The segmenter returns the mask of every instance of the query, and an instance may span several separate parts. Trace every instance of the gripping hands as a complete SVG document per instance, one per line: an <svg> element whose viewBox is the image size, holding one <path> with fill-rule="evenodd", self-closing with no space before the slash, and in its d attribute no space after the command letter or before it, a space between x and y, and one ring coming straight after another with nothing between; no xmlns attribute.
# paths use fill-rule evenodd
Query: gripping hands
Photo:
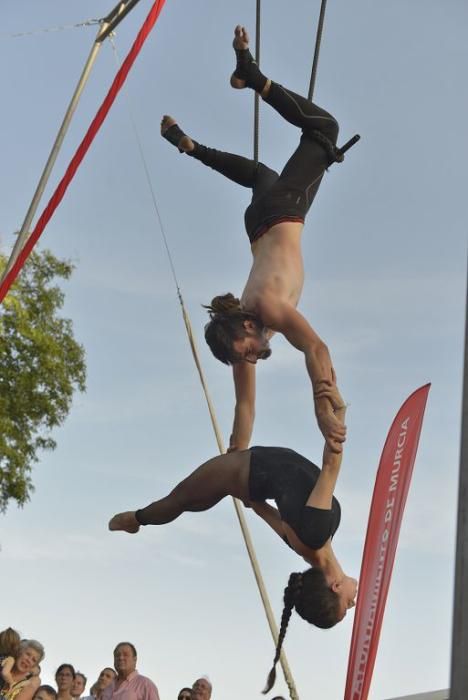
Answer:
<svg viewBox="0 0 468 700"><path fill-rule="evenodd" d="M336 413L345 408L345 404L341 396L335 383L330 380L319 380L314 387L314 395L315 411L318 425L326 441L328 448L334 453L342 453L342 444L346 438L346 428Z"/></svg>

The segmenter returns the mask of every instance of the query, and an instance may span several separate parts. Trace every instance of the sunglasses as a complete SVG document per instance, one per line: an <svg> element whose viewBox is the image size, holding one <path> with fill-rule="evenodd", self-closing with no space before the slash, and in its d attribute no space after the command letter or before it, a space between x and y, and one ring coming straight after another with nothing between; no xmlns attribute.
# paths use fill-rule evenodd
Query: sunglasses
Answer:
<svg viewBox="0 0 468 700"><path fill-rule="evenodd" d="M178 696L178 700L191 700L191 695L189 694L182 694Z"/></svg>

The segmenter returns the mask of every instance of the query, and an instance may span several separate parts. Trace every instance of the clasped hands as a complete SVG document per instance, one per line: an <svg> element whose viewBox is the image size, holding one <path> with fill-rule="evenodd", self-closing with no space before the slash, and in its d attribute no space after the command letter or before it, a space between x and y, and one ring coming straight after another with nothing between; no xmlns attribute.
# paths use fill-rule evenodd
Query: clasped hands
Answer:
<svg viewBox="0 0 468 700"><path fill-rule="evenodd" d="M330 450L335 453L342 453L342 444L346 438L346 427L344 424L344 415L346 406L340 394L336 385L333 381L324 379L315 383L314 388L314 399L316 416L319 428L323 435Z"/></svg>

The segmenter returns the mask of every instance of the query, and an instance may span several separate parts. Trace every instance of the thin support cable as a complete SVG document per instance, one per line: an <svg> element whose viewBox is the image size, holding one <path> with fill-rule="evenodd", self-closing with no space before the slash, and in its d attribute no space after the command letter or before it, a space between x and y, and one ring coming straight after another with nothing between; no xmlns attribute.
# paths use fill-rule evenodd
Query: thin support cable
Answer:
<svg viewBox="0 0 468 700"><path fill-rule="evenodd" d="M151 197L163 240L169 263L172 275L177 291L180 300L182 299L179 284L176 273L175 267L165 232L150 174L139 133L132 113L129 105L129 101L126 99L126 105L129 118L145 174ZM120 66L120 60L114 39L115 37L115 31L108 35L113 51L118 70Z"/></svg>
<svg viewBox="0 0 468 700"><path fill-rule="evenodd" d="M221 432L200 359L197 344L190 319L180 288L173 260L157 202L155 192L139 134L127 100L127 107L131 124L137 143L151 197L173 277L192 354L204 394L220 455L225 453L225 448ZM239 500L232 498L233 503L254 575L260 595L274 643L277 644L278 636L278 630L261 572L253 543L241 504ZM299 700L296 688L284 649L282 649L280 659L285 681L288 687L291 700ZM114 40L115 34L111 33L110 39L116 62L120 63Z"/></svg>
<svg viewBox="0 0 468 700"><path fill-rule="evenodd" d="M255 91L254 102L254 139L253 158L256 163L258 163L259 157L259 126L260 104L260 95ZM255 51L255 61L260 68L260 50L261 46L260 42L261 36L261 0L256 0L256 28Z"/></svg>
<svg viewBox="0 0 468 700"><path fill-rule="evenodd" d="M44 28L40 28L24 32L12 33L0 32L0 39L15 38L38 35L39 34L57 32L72 29L96 25L101 23L103 19L96 19L92 18L75 24L68 24Z"/></svg>
<svg viewBox="0 0 468 700"><path fill-rule="evenodd" d="M322 35L324 23L327 0L322 0L317 30L313 62L308 95L308 99L312 101L314 92L320 52Z"/></svg>

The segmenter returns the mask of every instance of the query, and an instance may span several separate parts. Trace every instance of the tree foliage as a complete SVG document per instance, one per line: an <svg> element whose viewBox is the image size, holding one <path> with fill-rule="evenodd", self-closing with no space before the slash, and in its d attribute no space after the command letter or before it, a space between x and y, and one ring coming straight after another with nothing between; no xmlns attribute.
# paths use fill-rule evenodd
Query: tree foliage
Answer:
<svg viewBox="0 0 468 700"><path fill-rule="evenodd" d="M31 478L32 464L38 461L37 450L53 450L57 446L50 433L53 428L63 423L70 409L74 390L85 390L86 369L84 348L74 339L71 320L58 316L64 301L64 292L54 283L57 279L67 280L73 272L73 266L70 262L56 259L49 250L31 254L22 271L0 307L0 511L4 512L11 498L23 507L34 489ZM0 255L0 270L5 269L6 259Z"/></svg>

